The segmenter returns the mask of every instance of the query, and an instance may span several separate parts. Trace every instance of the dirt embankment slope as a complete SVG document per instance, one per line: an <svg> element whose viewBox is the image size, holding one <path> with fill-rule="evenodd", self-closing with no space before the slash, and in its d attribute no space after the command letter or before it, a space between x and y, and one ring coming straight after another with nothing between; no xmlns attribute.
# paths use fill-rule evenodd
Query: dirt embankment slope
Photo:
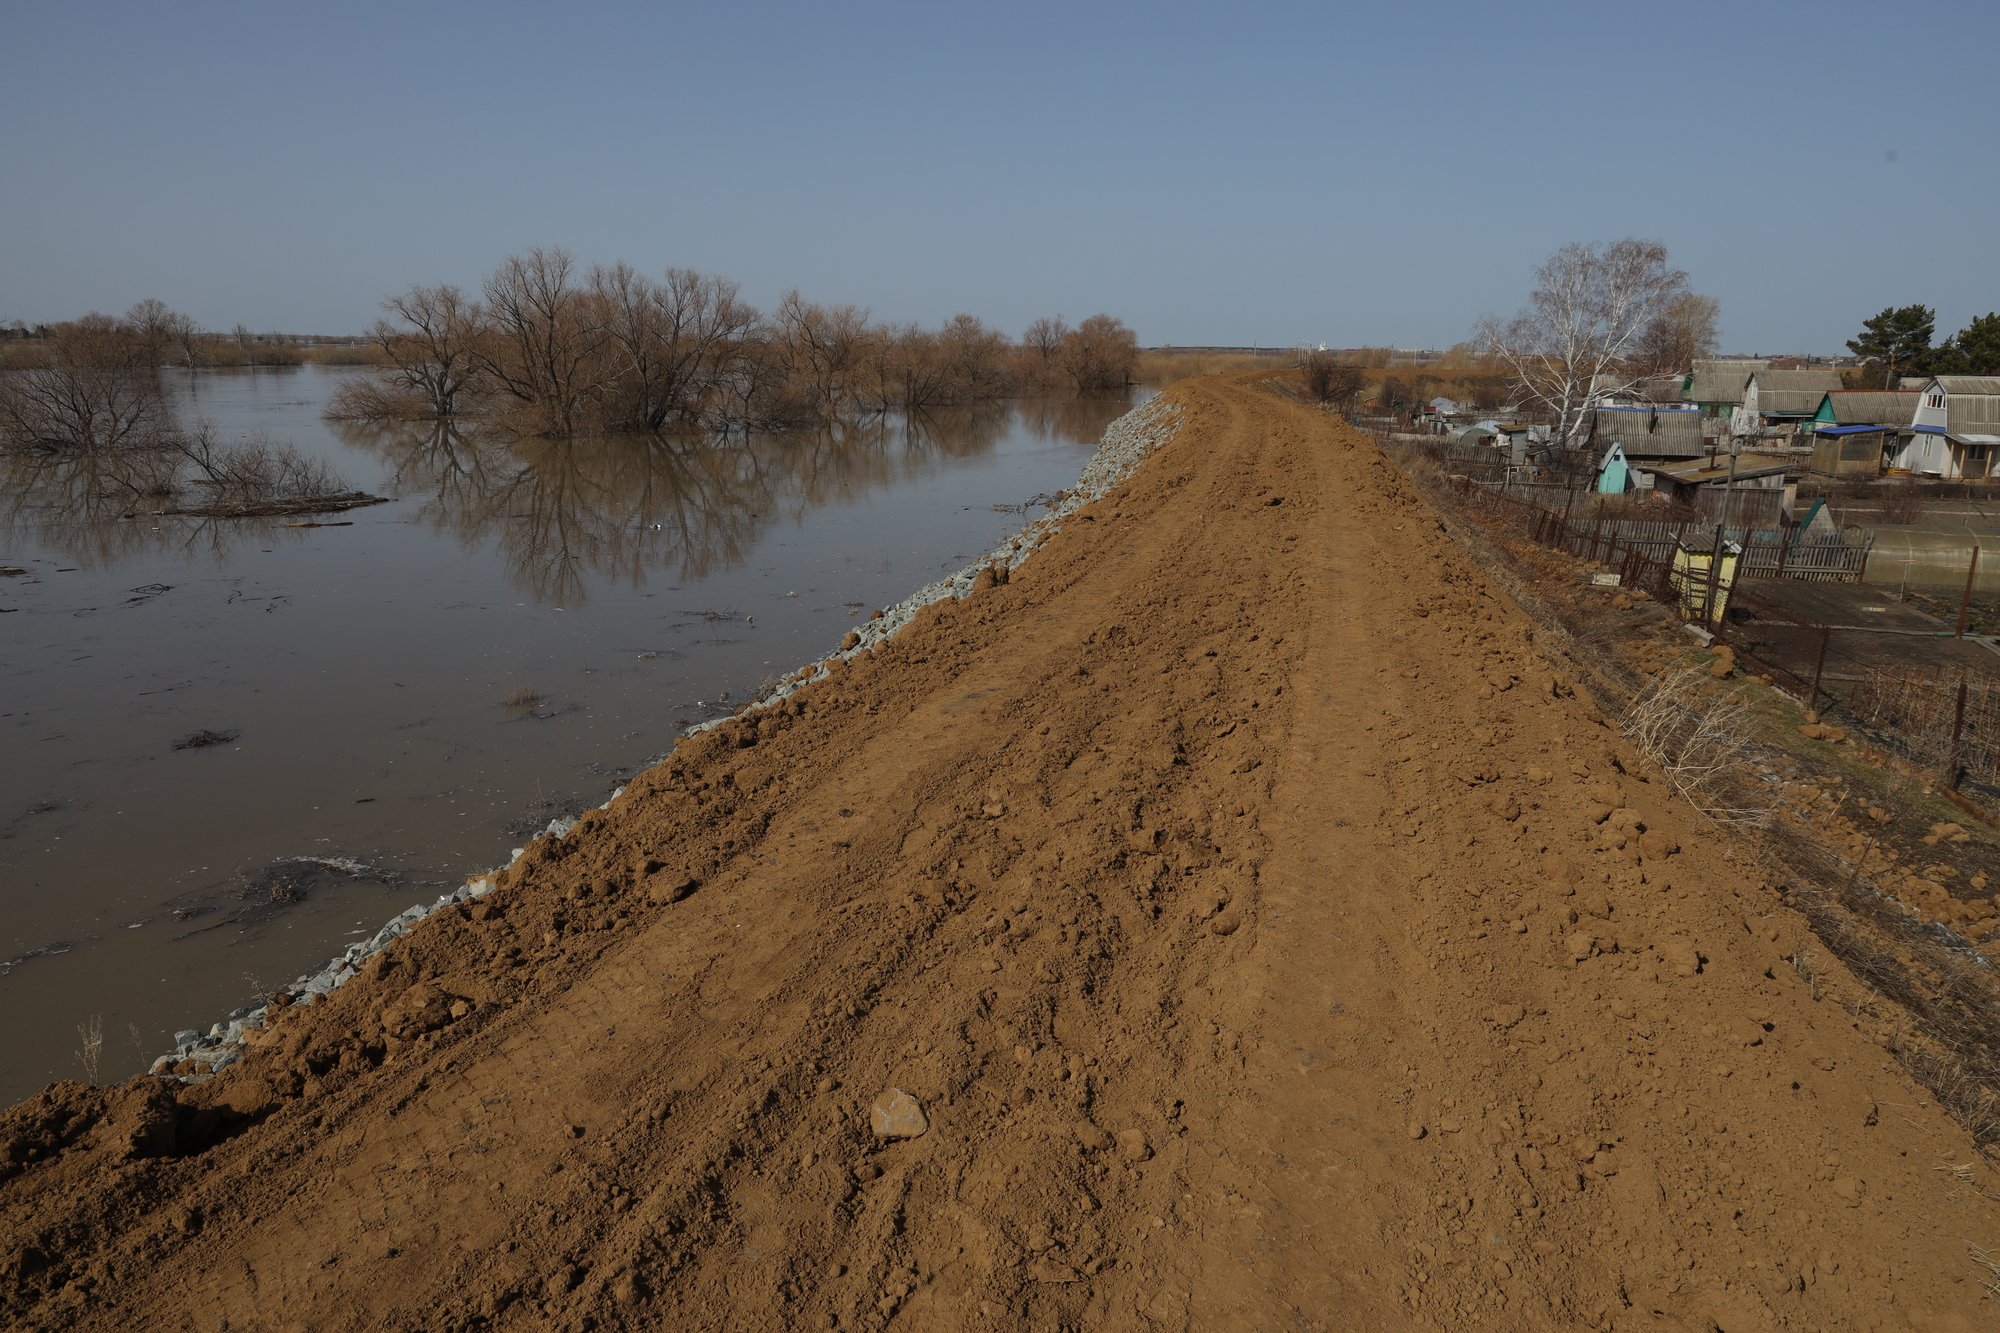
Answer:
<svg viewBox="0 0 2000 1333"><path fill-rule="evenodd" d="M5 1323L96 1328L781 1328L1977 1327L1992 1320L1967 1245L2000 1245L2000 1212L1962 1134L1785 961L1803 931L1747 864L1675 805L1369 443L1241 381L1200 381L1173 390L1186 415L1176 440L1003 584L928 611L903 635L769 714L686 742L568 840L539 843L493 896L434 918L328 1001L279 1017L247 1060L197 1088L56 1089L7 1116ZM878 1141L869 1104L891 1086L914 1095L929 1122L921 1138Z"/></svg>

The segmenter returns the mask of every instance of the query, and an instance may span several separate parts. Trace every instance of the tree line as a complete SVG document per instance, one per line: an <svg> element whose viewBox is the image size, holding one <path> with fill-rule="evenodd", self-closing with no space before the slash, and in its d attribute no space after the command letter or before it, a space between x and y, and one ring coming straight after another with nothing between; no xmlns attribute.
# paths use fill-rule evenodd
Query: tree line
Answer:
<svg viewBox="0 0 2000 1333"><path fill-rule="evenodd" d="M135 336L153 368L174 367L189 369L300 366L307 357L294 337L280 333L257 333L240 323L227 332L207 330L189 316L152 297L136 303L122 318L93 313L83 321L120 326ZM18 319L0 325L0 368L40 365L52 340L60 341L79 321L32 325Z"/></svg>
<svg viewBox="0 0 2000 1333"><path fill-rule="evenodd" d="M1913 304L1900 307L1888 307L1864 321L1861 331L1846 344L1851 353L1865 362L1859 373L1853 375L1850 387L1864 389L1895 389L1903 375L2000 375L2000 312L1976 317L1941 344L1932 345L1935 334L1935 310L1925 305Z"/></svg>
<svg viewBox="0 0 2000 1333"><path fill-rule="evenodd" d="M1122 391L1133 381L1137 339L1121 320L1099 313L1072 327L1058 317L1037 319L1018 341L964 313L936 328L875 322L861 307L814 303L793 289L766 313L747 303L734 280L678 267L654 278L623 263L581 269L565 250L537 248L503 260L473 296L450 284L418 285L388 299L371 335L385 367L378 375L337 392L328 413L351 420L475 418L533 435L560 437L583 432L655 432L677 427L768 428L818 423L891 410L911 411L1028 393Z"/></svg>

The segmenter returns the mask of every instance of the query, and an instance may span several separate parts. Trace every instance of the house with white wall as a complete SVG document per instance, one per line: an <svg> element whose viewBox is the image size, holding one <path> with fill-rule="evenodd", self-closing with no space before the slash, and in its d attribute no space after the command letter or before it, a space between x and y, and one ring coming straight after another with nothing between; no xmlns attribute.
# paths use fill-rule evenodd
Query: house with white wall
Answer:
<svg viewBox="0 0 2000 1333"><path fill-rule="evenodd" d="M1909 441L1884 457L1885 468L1906 471L1913 476L1951 480L1989 478L1996 475L1996 463L2000 463L2000 376L1946 376L1931 376L1919 392Z"/></svg>

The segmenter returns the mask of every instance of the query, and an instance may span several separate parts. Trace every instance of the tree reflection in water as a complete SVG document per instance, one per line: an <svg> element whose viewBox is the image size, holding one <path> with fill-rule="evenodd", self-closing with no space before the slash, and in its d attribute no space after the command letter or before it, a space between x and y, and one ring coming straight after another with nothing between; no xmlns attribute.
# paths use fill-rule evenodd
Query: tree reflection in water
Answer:
<svg viewBox="0 0 2000 1333"><path fill-rule="evenodd" d="M443 422L334 425L341 442L380 458L390 472L386 489L417 510L413 520L452 534L468 551L497 543L516 587L540 602L571 605L585 602L593 579L637 586L654 573L685 583L741 564L773 522L800 522L817 507L850 502L956 463L988 455L1015 429L1047 441L1093 443L1129 400L1084 400L992 402L915 414L874 416L802 431L743 435L630 435L527 439ZM64 454L0 453L0 538L41 545L80 565L105 565L148 554L203 554L222 561L244 544L263 546L303 536L270 519L199 519L151 514L176 462L164 452L130 449ZM412 517L400 505L381 517Z"/></svg>
<svg viewBox="0 0 2000 1333"><path fill-rule="evenodd" d="M0 451L0 539L10 544L39 545L82 567L108 567L129 558L168 553L184 556L204 554L220 562L245 543L271 544L284 531L272 518L196 518L156 514L163 495L171 493L181 458L161 449L138 448L57 453Z"/></svg>
<svg viewBox="0 0 2000 1333"><path fill-rule="evenodd" d="M613 579L636 587L656 572L685 583L740 565L775 519L799 520L818 506L857 499L948 464L989 454L1014 426L1017 413L1036 437L1093 442L1125 403L1088 400L1061 404L991 403L908 416L877 416L806 431L741 435L636 435L521 438L438 421L397 425L342 423L335 428L345 443L378 454L392 470L394 494L419 503L418 519L450 533L469 551L497 540L516 587L545 604L581 605L595 580Z"/></svg>

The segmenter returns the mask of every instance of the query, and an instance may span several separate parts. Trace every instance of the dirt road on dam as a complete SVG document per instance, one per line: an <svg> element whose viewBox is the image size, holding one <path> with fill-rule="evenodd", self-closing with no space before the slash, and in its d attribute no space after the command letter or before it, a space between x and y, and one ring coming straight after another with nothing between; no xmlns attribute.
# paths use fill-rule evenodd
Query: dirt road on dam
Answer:
<svg viewBox="0 0 2000 1333"><path fill-rule="evenodd" d="M1039 553L771 709L690 739L566 837L540 839L488 896L438 912L325 999L276 1011L244 1059L202 1084L60 1085L6 1115L0 1323L30 1328L758 1329L1991 1328L1979 1251L2000 1250L2000 1207L1985 1163L1836 998L1855 983L1830 962L1811 985L1790 964L1806 928L1773 894L1750 844L1698 821L1570 680L1559 654L1362 436L1242 379L1181 385L1179 432L1116 491L1072 517Z"/></svg>

